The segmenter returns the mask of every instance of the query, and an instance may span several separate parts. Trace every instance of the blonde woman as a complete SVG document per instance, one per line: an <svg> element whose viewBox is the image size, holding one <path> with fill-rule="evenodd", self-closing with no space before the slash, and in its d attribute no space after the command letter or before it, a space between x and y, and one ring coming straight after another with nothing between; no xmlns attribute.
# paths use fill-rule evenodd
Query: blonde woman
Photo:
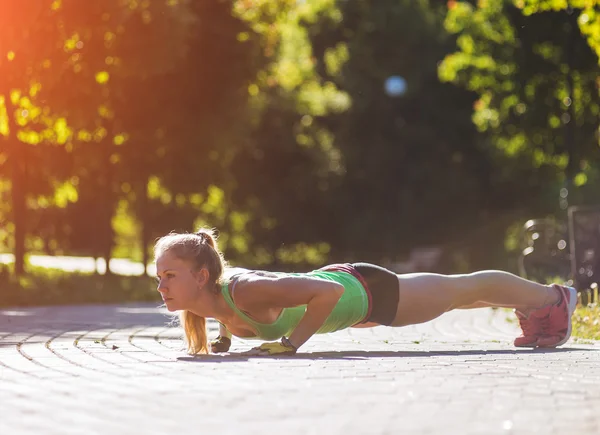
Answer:
<svg viewBox="0 0 600 435"><path fill-rule="evenodd" d="M564 344L571 334L571 319L576 303L576 292L573 288L556 285L547 286L532 282L503 271L484 271L461 275L443 275L430 273L396 274L384 268L366 263L334 264L306 273L278 273L262 271L244 270L225 277L227 265L217 245L214 233L208 229L201 229L194 234L169 234L159 239L155 246L158 289L169 312L179 311L188 351L192 355L213 352L228 352L232 335L243 338L254 338L268 341L246 353L252 355L294 354L313 334L331 332L350 327L372 327L381 325L397 327L429 321L450 310L493 306L514 308L523 332L513 343L520 347L554 347ZM208 346L205 318L211 318L220 322L220 336Z"/></svg>

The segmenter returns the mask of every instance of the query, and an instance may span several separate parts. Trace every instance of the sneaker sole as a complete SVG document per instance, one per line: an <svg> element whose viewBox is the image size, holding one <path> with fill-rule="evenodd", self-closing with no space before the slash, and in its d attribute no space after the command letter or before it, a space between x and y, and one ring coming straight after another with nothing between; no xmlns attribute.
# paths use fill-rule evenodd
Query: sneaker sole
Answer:
<svg viewBox="0 0 600 435"><path fill-rule="evenodd" d="M557 347L562 345L566 343L569 339L571 335L572 329L572 316L575 310L577 302L577 290L572 287L560 286L569 292L569 301L568 305L569 317L567 333L563 339L557 343L551 346L540 346L543 347Z"/></svg>
<svg viewBox="0 0 600 435"><path fill-rule="evenodd" d="M520 348L534 348L538 347L537 342L538 341L528 344L519 344L521 345L515 344L513 343L514 346Z"/></svg>

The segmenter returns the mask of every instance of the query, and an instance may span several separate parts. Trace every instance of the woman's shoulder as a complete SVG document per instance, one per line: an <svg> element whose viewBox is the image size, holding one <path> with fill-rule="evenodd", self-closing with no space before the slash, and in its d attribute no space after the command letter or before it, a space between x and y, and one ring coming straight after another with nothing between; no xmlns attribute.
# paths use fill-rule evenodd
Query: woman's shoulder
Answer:
<svg viewBox="0 0 600 435"><path fill-rule="evenodd" d="M225 281L229 284L229 291L232 299L238 308L244 310L249 310L253 308L257 299L260 299L260 295L266 280L272 280L278 278L280 274L268 271L244 269L240 268L234 268L238 270L228 273L224 273Z"/></svg>
<svg viewBox="0 0 600 435"><path fill-rule="evenodd" d="M230 281L236 277L237 277L252 271L249 269L238 267L228 267L223 270L223 272L222 277L223 281L227 282Z"/></svg>
<svg viewBox="0 0 600 435"><path fill-rule="evenodd" d="M233 278L238 286L246 286L250 284L258 284L267 280L274 280L283 276L284 274L280 273L261 270L246 270L233 277Z"/></svg>
<svg viewBox="0 0 600 435"><path fill-rule="evenodd" d="M240 268L231 268L231 270L224 271L223 278L223 283L229 286L238 295L244 292L248 289L254 289L263 286L266 281L272 281L280 278L283 274L277 272L273 272L260 270L255 270Z"/></svg>
<svg viewBox="0 0 600 435"><path fill-rule="evenodd" d="M259 270L254 270L245 268L237 267L227 267L223 272L223 280L227 282L229 281L243 279L250 280L262 277L271 278L275 278L281 276L282 273Z"/></svg>

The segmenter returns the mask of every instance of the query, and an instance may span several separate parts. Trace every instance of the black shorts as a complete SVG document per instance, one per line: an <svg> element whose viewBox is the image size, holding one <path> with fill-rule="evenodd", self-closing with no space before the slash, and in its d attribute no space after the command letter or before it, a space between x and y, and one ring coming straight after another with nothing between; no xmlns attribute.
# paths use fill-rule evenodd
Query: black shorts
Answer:
<svg viewBox="0 0 600 435"><path fill-rule="evenodd" d="M397 275L391 271L382 267L368 263L346 263L344 264L333 264L322 268L321 270L332 270L343 271L351 274L361 281L366 291L369 298L369 307L367 317L361 323L372 322L387 326L391 325L396 315L399 299L399 281Z"/></svg>
<svg viewBox="0 0 600 435"><path fill-rule="evenodd" d="M366 263L353 263L352 265L357 272L363 277L368 286L371 293L372 301L372 306L370 315L366 322L374 322L383 325L391 325L396 315L399 299L399 281L397 276L394 272L377 265Z"/></svg>

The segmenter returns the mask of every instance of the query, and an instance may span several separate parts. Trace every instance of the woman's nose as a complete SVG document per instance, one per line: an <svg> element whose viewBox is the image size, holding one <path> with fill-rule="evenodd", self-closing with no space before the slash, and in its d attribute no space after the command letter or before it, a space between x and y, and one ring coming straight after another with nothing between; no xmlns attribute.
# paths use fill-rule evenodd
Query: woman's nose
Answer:
<svg viewBox="0 0 600 435"><path fill-rule="evenodd" d="M160 293L162 293L168 290L166 286L162 280L161 280L158 282L157 289Z"/></svg>

